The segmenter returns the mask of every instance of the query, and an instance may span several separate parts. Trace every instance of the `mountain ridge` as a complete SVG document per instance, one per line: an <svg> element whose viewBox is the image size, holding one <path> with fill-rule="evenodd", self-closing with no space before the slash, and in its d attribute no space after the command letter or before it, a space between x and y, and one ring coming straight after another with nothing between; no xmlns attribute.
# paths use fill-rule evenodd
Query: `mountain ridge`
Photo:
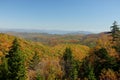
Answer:
<svg viewBox="0 0 120 80"><path fill-rule="evenodd" d="M20 32L33 33L41 33L54 34L62 35L69 34L73 35L76 34L85 34L85 35L89 34L93 34L93 32L87 31L69 31L65 30L67 31L61 30L47 30L37 29L39 30L35 29L31 30L33 29L0 29L0 32L6 33L7 32Z"/></svg>

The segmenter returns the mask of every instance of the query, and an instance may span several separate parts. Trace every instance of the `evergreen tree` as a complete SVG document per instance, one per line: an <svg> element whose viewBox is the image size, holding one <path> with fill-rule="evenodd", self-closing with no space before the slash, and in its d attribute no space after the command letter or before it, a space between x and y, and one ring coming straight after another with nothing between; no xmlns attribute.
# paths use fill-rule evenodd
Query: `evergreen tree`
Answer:
<svg viewBox="0 0 120 80"><path fill-rule="evenodd" d="M30 67L29 65L30 69L35 70L35 66L37 66L40 60L40 59L37 52L36 51L33 57L30 62Z"/></svg>
<svg viewBox="0 0 120 80"><path fill-rule="evenodd" d="M113 46L116 50L117 51L120 53L120 31L116 21L115 20L112 27L111 25L111 29L112 37L113 37L112 41L114 44L114 46Z"/></svg>
<svg viewBox="0 0 120 80"><path fill-rule="evenodd" d="M99 58L95 60L95 63L94 68L95 66L94 71L97 79L99 79L99 75L100 75L102 69L111 69L115 71L118 71L119 70L119 66L116 60L113 56L110 56L105 48L102 48L94 52L96 55L97 58Z"/></svg>
<svg viewBox="0 0 120 80"><path fill-rule="evenodd" d="M78 69L77 71L78 67L77 69L78 65L77 67L77 61L75 61L73 56L72 53L71 49L70 48L66 48L66 49L63 56L64 63L63 67L64 65L65 76L64 74L64 79L75 80L77 79L78 75Z"/></svg>
<svg viewBox="0 0 120 80"><path fill-rule="evenodd" d="M112 36L111 34L112 38L112 41L114 45L113 47L117 50L115 51L118 51L120 54L120 30L118 26L120 25L117 25L117 22L115 20L112 27L111 25L111 30Z"/></svg>
<svg viewBox="0 0 120 80"><path fill-rule="evenodd" d="M90 61L88 61L89 59L88 58L90 57L86 57L83 61L79 71L79 77L83 80L87 79L88 80L96 80L96 77L94 72L94 68Z"/></svg>
<svg viewBox="0 0 120 80"><path fill-rule="evenodd" d="M25 63L24 65L25 61L23 55L20 49L20 46L17 39L16 38L13 42L13 44L10 50L8 55L6 56L8 59L8 79L6 80L25 80Z"/></svg>
<svg viewBox="0 0 120 80"><path fill-rule="evenodd" d="M7 80L8 74L8 69L7 60L3 55L2 60L2 64L0 64L0 80Z"/></svg>
<svg viewBox="0 0 120 80"><path fill-rule="evenodd" d="M94 69L90 63L88 66L88 80L96 80L95 76Z"/></svg>
<svg viewBox="0 0 120 80"><path fill-rule="evenodd" d="M111 25L111 31L113 39L113 41L117 41L120 35L119 33L119 31L120 33L119 28L116 21L115 20L112 27Z"/></svg>
<svg viewBox="0 0 120 80"><path fill-rule="evenodd" d="M108 54L107 50L104 48L102 48L97 51L95 51L95 54L101 59L109 59L110 57Z"/></svg>

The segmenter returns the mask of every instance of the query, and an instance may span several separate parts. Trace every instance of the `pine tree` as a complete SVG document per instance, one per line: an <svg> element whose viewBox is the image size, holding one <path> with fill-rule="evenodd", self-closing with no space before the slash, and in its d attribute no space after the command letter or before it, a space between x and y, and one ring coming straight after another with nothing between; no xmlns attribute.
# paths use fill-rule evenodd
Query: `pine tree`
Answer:
<svg viewBox="0 0 120 80"><path fill-rule="evenodd" d="M94 72L94 68L90 61L88 61L90 57L88 57L90 56L86 57L83 61L79 71L79 77L83 80L87 80L85 79L90 80L96 80L96 77Z"/></svg>
<svg viewBox="0 0 120 80"><path fill-rule="evenodd" d="M120 25L117 25L117 22L115 20L112 27L111 25L111 27L112 39L113 37L112 41L114 45L113 47L120 53L120 31L118 26Z"/></svg>
<svg viewBox="0 0 120 80"><path fill-rule="evenodd" d="M72 53L71 49L70 48L66 48L66 49L63 56L64 63L63 67L64 65L64 71L65 73L64 78L67 79L72 80L76 80L78 76L77 63L77 61L75 61L73 56Z"/></svg>
<svg viewBox="0 0 120 80"><path fill-rule="evenodd" d="M88 66L88 79L91 80L96 80L95 76L94 69L91 65L90 63Z"/></svg>
<svg viewBox="0 0 120 80"><path fill-rule="evenodd" d="M8 79L6 80L25 80L25 63L24 65L25 61L23 55L20 49L20 46L17 39L16 38L13 42L13 44L10 50L8 55L6 56L8 59Z"/></svg>
<svg viewBox="0 0 120 80"><path fill-rule="evenodd" d="M116 21L115 20L112 27L111 25L111 31L113 39L113 41L116 41L119 37L119 28Z"/></svg>
<svg viewBox="0 0 120 80"><path fill-rule="evenodd" d="M109 59L110 58L106 49L104 48L102 48L97 51L95 51L95 54L101 59Z"/></svg>
<svg viewBox="0 0 120 80"><path fill-rule="evenodd" d="M0 64L0 80L7 80L8 74L8 67L7 60L3 55L2 60L2 64Z"/></svg>
<svg viewBox="0 0 120 80"><path fill-rule="evenodd" d="M30 62L30 67L29 65L30 69L35 70L35 66L37 66L40 61L40 60L39 56L37 52L36 51L33 57Z"/></svg>

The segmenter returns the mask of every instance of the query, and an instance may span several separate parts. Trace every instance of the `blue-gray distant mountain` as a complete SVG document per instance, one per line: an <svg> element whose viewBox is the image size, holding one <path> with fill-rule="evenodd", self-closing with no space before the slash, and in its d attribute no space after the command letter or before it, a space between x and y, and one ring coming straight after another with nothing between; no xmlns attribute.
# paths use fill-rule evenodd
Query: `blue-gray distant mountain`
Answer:
<svg viewBox="0 0 120 80"><path fill-rule="evenodd" d="M88 34L92 34L92 32L86 31L69 31L55 30L38 30L32 29L34 30L28 29L0 29L0 32L22 32L35 33L41 33L54 34L58 34L62 35L67 34L73 35L80 34L86 34L84 35Z"/></svg>

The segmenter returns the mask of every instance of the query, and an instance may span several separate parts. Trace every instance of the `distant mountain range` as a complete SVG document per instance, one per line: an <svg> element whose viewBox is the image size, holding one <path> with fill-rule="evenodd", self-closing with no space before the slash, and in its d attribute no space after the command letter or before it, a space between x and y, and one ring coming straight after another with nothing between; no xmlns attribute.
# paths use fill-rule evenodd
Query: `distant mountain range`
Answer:
<svg viewBox="0 0 120 80"><path fill-rule="evenodd" d="M34 33L41 33L54 34L61 34L59 35L69 34L73 35L76 34L74 35L79 34L83 34L87 35L88 34L92 34L92 32L86 31L69 31L55 30L39 30L25 29L0 29L0 32L21 32Z"/></svg>

